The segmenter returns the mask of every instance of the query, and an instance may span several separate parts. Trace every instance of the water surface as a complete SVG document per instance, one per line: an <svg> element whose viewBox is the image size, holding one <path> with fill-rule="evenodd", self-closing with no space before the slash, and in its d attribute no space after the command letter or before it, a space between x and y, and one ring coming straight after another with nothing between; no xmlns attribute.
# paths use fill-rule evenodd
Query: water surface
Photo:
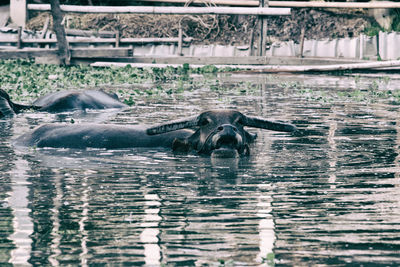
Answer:
<svg viewBox="0 0 400 267"><path fill-rule="evenodd" d="M387 265L398 266L400 262L400 165L399 156L400 134L399 103L394 95L400 83L397 77L343 77L315 75L286 75L262 76L234 75L213 78L200 76L195 79L210 79L210 85L177 95L160 94L137 101L136 105L124 111L52 114L40 113L22 113L12 120L0 120L0 265L65 266L139 265L158 266L268 266ZM167 149L85 150L17 148L12 145L13 139L39 125L54 122L74 123L89 122L130 124L150 124L195 115L210 108L235 108L246 114L290 121L298 126L300 133L295 135L250 129L259 135L248 158L216 160L196 155L175 155Z"/></svg>

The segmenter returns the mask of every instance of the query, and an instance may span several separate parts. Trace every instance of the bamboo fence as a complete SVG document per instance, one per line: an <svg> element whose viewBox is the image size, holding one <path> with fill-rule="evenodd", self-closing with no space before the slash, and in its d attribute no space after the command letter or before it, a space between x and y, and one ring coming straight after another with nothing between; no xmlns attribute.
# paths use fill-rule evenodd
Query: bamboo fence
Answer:
<svg viewBox="0 0 400 267"><path fill-rule="evenodd" d="M400 2L377 1L367 2L357 2L289 1L247 0L191 0L191 4L206 4L210 6L176 6L172 7L168 6L92 6L60 5L59 0L51 0L49 4L26 4L27 11L51 11L53 18L57 39L49 39L41 38L34 40L21 40L21 29L19 29L17 39L2 41L10 43L16 43L17 48L22 48L23 44L27 43L48 44L57 43L58 47L57 54L64 64L69 64L72 55L93 57L107 50L98 49L91 54L81 49L70 48L68 44L79 43L113 43L116 49L112 50L112 55L129 55L129 49L117 49L120 44L177 42L181 49L183 42L190 42L191 38L182 38L181 33L178 38L120 38L119 32L99 33L97 38L72 38L66 36L66 30L61 24L62 13L118 13L153 14L179 14L183 15L204 14L255 15L259 16L259 28L261 35L258 41L258 57L265 58L264 50L266 45L266 16L275 15L290 15L290 8L380 8L400 8ZM289 72L322 71L366 69L381 69L385 67L393 67L400 66L400 61L395 60L383 62L350 63L325 65L279 66L258 66L249 72ZM186 4L187 0L141 0L143 2L179 3ZM93 32L78 31L70 34L78 36L85 36L93 34ZM28 56L35 53L34 49L29 51L23 51L24 55ZM9 51L8 54L15 55L17 51ZM249 49L253 50L253 40ZM53 48L50 53L55 53ZM12 2L21 0L10 0ZM178 52L178 57L182 54Z"/></svg>

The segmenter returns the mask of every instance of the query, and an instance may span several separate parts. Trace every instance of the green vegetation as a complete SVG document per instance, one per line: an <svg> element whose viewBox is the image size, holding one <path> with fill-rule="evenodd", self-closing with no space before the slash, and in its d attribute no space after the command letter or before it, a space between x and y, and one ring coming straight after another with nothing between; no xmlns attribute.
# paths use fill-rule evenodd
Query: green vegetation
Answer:
<svg viewBox="0 0 400 267"><path fill-rule="evenodd" d="M378 23L375 22L371 24L370 27L366 27L364 31L364 34L368 36L374 36L378 35L380 31L384 31L384 30L381 26L380 27Z"/></svg>
<svg viewBox="0 0 400 267"><path fill-rule="evenodd" d="M151 96L156 96L162 94L172 95L177 94L203 86L209 86L214 89L219 86L219 82L204 84L194 81L190 74L215 74L219 70L214 66L205 66L201 68L189 68L189 64L184 64L180 67L176 68L171 67L163 68L134 68L128 65L125 67L118 67L96 68L82 65L78 66L61 67L54 65L35 64L32 60L5 60L0 62L0 81L2 88L8 92L13 100L17 102L24 102L28 103L39 97L51 92L59 90L82 88L100 88L106 91L111 87L118 88L117 92L122 99L129 105L134 105L136 97Z"/></svg>
<svg viewBox="0 0 400 267"><path fill-rule="evenodd" d="M390 78L386 76L379 78L368 80L369 84L359 76L353 76L354 87L346 89L335 90L308 86L298 81L282 81L282 76L267 75L266 81L267 85L247 81L235 82L224 82L217 73L229 71L234 69L219 69L214 66L205 66L201 68L190 68L187 63L179 67L155 68L134 68L130 66L97 68L88 66L76 66L62 67L54 65L40 65L28 60L6 60L0 62L0 76L1 88L7 91L15 102L22 103L30 103L37 98L51 92L69 89L87 89L94 88L117 93L124 102L129 105L134 105L143 98L160 99L167 97L176 98L183 97L185 92L189 92L198 89L206 89L213 93L221 101L229 101L226 95L236 94L242 96L262 95L268 86L272 86L280 88L283 95L290 94L295 97L305 98L309 100L327 103L338 102L362 102L366 103L382 101L390 101L394 103L400 103L400 91L390 87ZM345 73L335 73L341 76Z"/></svg>
<svg viewBox="0 0 400 267"><path fill-rule="evenodd" d="M388 76L384 76L374 79L368 80L368 83L361 83L361 76L354 76L354 81L355 85L353 88L349 88L345 90L338 90L314 88L306 88L301 83L291 84L283 83L279 85L283 88L297 88L300 95L311 101L316 101L324 103L346 102L367 103L373 103L389 101L395 104L400 104L400 91L388 85L391 80Z"/></svg>
<svg viewBox="0 0 400 267"><path fill-rule="evenodd" d="M400 32L400 10L398 9L396 9L392 11L396 13L396 17L395 15L392 23L392 30L396 32Z"/></svg>
<svg viewBox="0 0 400 267"><path fill-rule="evenodd" d="M275 254L272 252L270 252L270 254L269 252L265 258L263 258L263 263L266 263L268 267L269 266L275 266Z"/></svg>
<svg viewBox="0 0 400 267"><path fill-rule="evenodd" d="M389 17L392 17L393 20L391 22L390 28L386 29L382 28L376 21L371 22L370 26L364 29L364 33L369 36L374 36L378 35L380 31L387 32L392 32L390 31L399 32L400 30L400 9L391 9L390 12Z"/></svg>

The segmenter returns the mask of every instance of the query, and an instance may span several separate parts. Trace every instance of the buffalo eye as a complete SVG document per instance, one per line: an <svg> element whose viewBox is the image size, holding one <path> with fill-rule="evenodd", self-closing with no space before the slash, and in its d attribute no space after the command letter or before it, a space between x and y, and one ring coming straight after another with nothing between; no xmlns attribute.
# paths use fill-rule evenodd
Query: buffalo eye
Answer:
<svg viewBox="0 0 400 267"><path fill-rule="evenodd" d="M207 118L202 118L199 123L200 126L205 126L209 124L210 122L211 121Z"/></svg>
<svg viewBox="0 0 400 267"><path fill-rule="evenodd" d="M244 119L241 117L239 117L236 121L236 123L241 125L244 126Z"/></svg>

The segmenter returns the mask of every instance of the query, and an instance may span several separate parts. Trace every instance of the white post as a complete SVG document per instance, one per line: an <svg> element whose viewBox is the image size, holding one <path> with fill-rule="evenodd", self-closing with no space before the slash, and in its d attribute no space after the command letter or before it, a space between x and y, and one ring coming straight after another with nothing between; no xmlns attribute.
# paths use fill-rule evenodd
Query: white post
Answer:
<svg viewBox="0 0 400 267"><path fill-rule="evenodd" d="M10 17L12 22L16 24L16 25L24 28L27 20L27 1L25 0L11 0L10 3Z"/></svg>

